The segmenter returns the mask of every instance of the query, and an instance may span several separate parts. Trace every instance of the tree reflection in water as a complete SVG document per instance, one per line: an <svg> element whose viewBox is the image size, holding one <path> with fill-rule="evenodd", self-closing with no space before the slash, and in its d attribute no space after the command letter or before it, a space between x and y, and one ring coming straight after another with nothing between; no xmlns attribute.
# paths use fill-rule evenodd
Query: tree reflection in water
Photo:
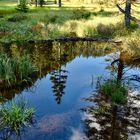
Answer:
<svg viewBox="0 0 140 140"><path fill-rule="evenodd" d="M51 72L51 75L50 80L52 81L53 85L52 87L56 102L58 103L56 104L60 104L61 103L61 99L65 92L64 91L64 90L66 86L65 86L67 78L67 71L66 70L62 70L60 67L58 70L53 70L55 71Z"/></svg>
<svg viewBox="0 0 140 140"><path fill-rule="evenodd" d="M93 102L97 105L90 107L88 107L85 109L84 110L86 114L86 119L84 120L86 128L85 132L89 140L94 140L92 139L99 140L124 140L133 139L137 137L140 133L140 110L139 106L140 96L131 94L129 95L127 105L123 106L115 105L111 105L104 101L104 96L100 94L94 94L92 97L92 101L91 99L89 100Z"/></svg>
<svg viewBox="0 0 140 140"><path fill-rule="evenodd" d="M95 93L90 97L85 100L91 102L92 102L94 106L92 106L82 109L85 113L85 117L84 121L85 127L85 133L88 139L91 140L139 140L140 138L140 95L138 91L138 90L134 91L130 91L127 98L127 102L125 105L121 105L113 104L105 97L105 94L99 92ZM111 74L116 74L116 79L117 81L126 82L126 80L130 82L132 81L130 80L137 81L138 83L139 75L131 75L129 72L129 76L126 74L128 70L125 69L128 62L125 62L122 58L122 54L120 54L118 59L113 60L111 64L112 64L111 67L106 67L111 70ZM97 81L98 84L101 81ZM130 67L134 67L134 64L133 66Z"/></svg>
<svg viewBox="0 0 140 140"><path fill-rule="evenodd" d="M26 84L20 85L16 85L10 89L2 86L1 84L0 87L0 91L3 96L7 99L10 100L15 97L15 95L20 93L26 88L28 91L31 86L33 86L37 79L41 79L43 77L48 74L51 74L52 79L54 79L55 75L61 75L65 76L65 80L63 79L66 83L67 77L67 70L63 67L66 67L66 65L77 57L80 56L88 58L89 57L95 57L104 56L113 52L116 51L116 47L113 44L104 42L105 43L93 42L83 42L79 41L81 42L55 42L52 44L39 43L23 44L18 45L14 44L3 46L0 50L2 52L8 54L12 57L14 58L17 54L20 55L28 54L32 63L39 71L39 73L34 75L33 73L33 75L31 84ZM56 79L55 82L51 80L54 86L55 85L56 87ZM64 83L63 85L64 87L65 85ZM64 92L65 87L63 89ZM60 92L58 95L60 96Z"/></svg>
<svg viewBox="0 0 140 140"><path fill-rule="evenodd" d="M63 51L61 43L58 46L57 57L58 69L55 70L50 73L51 74L50 79L53 85L52 87L56 102L58 103L56 104L60 104L61 103L61 99L65 92L64 91L64 90L66 86L67 75L68 71L64 69L64 66L62 69L62 64L65 63L66 59L67 61L67 56L69 56L65 53Z"/></svg>

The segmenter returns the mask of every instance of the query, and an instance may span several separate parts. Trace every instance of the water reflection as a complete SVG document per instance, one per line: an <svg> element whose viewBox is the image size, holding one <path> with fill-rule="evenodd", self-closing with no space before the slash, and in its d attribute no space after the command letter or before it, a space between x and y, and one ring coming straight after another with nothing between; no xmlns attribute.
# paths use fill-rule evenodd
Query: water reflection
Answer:
<svg viewBox="0 0 140 140"><path fill-rule="evenodd" d="M53 84L53 86L52 87L56 102L58 103L56 104L60 104L61 103L61 99L65 92L64 91L64 90L66 86L65 83L66 85L67 75L68 71L64 70L60 67L58 70L55 70L51 72L51 74L50 79Z"/></svg>
<svg viewBox="0 0 140 140"><path fill-rule="evenodd" d="M51 74L51 78L50 78L54 86L52 87L54 92L54 93L57 97L56 96L57 103L60 103L61 97L64 93L64 90L67 77L67 70L65 70L66 64L70 62L78 56L89 57L93 56L94 57L104 56L111 53L116 50L115 46L113 46L113 44L104 43L88 42L69 42L59 43L55 42L54 44L41 44L43 43L37 44L25 44L19 45L13 44L8 46L0 47L1 52L3 52L8 53L11 57L15 57L17 54L21 56L25 54L29 54L31 61L35 67L39 70L39 74L37 75L33 75L32 83L28 84L23 84L19 86L18 84L11 88L12 89L7 89L7 87L2 87L4 86L0 85L0 89L1 93L5 98L9 100L15 97L15 94L19 93L24 90L23 89L27 88L27 89L31 87L36 81L36 80L40 79L46 75L50 73ZM60 85L59 86L59 82L62 84ZM62 81L58 81L61 80L63 80Z"/></svg>
<svg viewBox="0 0 140 140"><path fill-rule="evenodd" d="M111 74L111 77L115 78L119 82L128 83L129 81L129 87L130 85L131 89L129 92L127 99L127 104L125 105L121 105L111 104L110 100L107 99L105 95L97 90L92 96L86 99L86 101L93 103L93 105L82 110L85 112L85 117L84 121L85 127L85 132L88 139L91 140L95 139L98 140L131 140L140 139L140 94L138 89L136 90L135 86L134 86L136 82L139 82L140 75L138 74L133 75L132 70L132 69L135 65L135 61L128 58L125 62L126 59L123 53L117 53L115 54L111 54L109 59L108 57L107 61L109 62L106 68L110 70ZM98 84L102 81L97 81Z"/></svg>
<svg viewBox="0 0 140 140"><path fill-rule="evenodd" d="M92 101L96 104L96 108L95 106L89 107L84 110L86 112L85 116L86 118L84 121L86 128L85 132L89 140L97 139L98 140L126 140L133 139L131 140L138 139L139 139L138 135L140 134L140 117L139 119L140 111L139 103L140 101L140 96L135 94L136 93L133 93L129 95L127 105L125 106L110 106L108 109L107 106L108 104L102 99L104 99L103 95L99 94L91 98L93 99Z"/></svg>
<svg viewBox="0 0 140 140"><path fill-rule="evenodd" d="M6 52L12 57L16 56L17 52L20 55L29 54L32 64L39 69L38 75L35 75L33 83L29 85L16 86L11 89L1 87L0 92L5 99L10 100L13 98L17 98L19 93L24 94L28 100L29 98L30 105L38 109L37 113L38 117L37 128L31 129L24 135L20 138L24 140L25 135L27 140L41 139L40 140L46 139L65 140L71 139L69 140L85 139L94 140L126 140L135 137L140 134L139 129L140 124L139 115L140 115L139 104L140 97L136 93L130 94L128 97L127 105L123 106L112 106L107 102L102 94L94 94L87 100L94 104L93 105L84 109L85 118L84 123L86 127L85 134L82 133L83 127L78 125L81 125L81 115L78 111L83 104L81 100L82 96L88 94L91 89L90 85L91 75L95 76L102 75L115 78L119 81L130 83L132 82L131 87L133 87L137 80L139 82L139 63L138 59L128 59L129 56L124 53L120 53L119 49L113 44L90 42L73 42L59 43L55 42L54 44L32 44L24 46L25 45L13 45L0 48L0 50ZM34 86L34 83L37 84L37 89L33 92L36 94L29 94L30 90L24 91L25 88L29 89ZM5 135L4 139L15 139L15 137L9 137L9 134L3 134ZM92 82L93 89L95 89L95 84ZM98 82L97 78L95 82Z"/></svg>
<svg viewBox="0 0 140 140"><path fill-rule="evenodd" d="M115 76L116 80L121 82L122 81L126 83L126 82L128 83L129 81L129 87L132 86L134 88L135 87L139 88L139 85L136 84L139 84L140 80L140 76L139 65L138 59L132 59L129 55L122 52L117 53L111 54L107 61L109 62L107 66L107 69L109 69L111 73L112 76Z"/></svg>

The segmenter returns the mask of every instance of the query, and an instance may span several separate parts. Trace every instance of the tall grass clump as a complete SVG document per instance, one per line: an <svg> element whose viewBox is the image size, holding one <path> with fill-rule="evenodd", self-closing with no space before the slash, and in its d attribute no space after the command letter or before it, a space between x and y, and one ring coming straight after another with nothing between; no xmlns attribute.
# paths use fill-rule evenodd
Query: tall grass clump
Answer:
<svg viewBox="0 0 140 140"><path fill-rule="evenodd" d="M31 63L28 56L15 56L14 58L10 58L7 54L0 54L0 81L6 86L11 86L17 83L23 82L26 81L26 82L32 80L29 78L32 73L36 70L34 66Z"/></svg>
<svg viewBox="0 0 140 140"><path fill-rule="evenodd" d="M84 30L84 35L89 37L93 37L98 35L97 31L96 31L95 27L91 26L87 26Z"/></svg>
<svg viewBox="0 0 140 140"><path fill-rule="evenodd" d="M96 27L98 28L96 28L98 35L106 37L112 37L114 34L115 30L115 26L113 24L105 25L101 23Z"/></svg>
<svg viewBox="0 0 140 140"><path fill-rule="evenodd" d="M58 37L63 37L66 36L64 37L68 36L68 31L66 30L62 30L60 26L56 25L54 25L50 24L49 26L48 24L48 38L53 39L60 38Z"/></svg>
<svg viewBox="0 0 140 140"><path fill-rule="evenodd" d="M130 54L130 56L134 57L135 58L139 58L140 54L140 37L138 33L134 33L136 34L132 34L134 35L132 36L126 40L125 45L125 47L123 47L124 50Z"/></svg>
<svg viewBox="0 0 140 140"><path fill-rule="evenodd" d="M33 119L34 112L35 112L33 108L28 108L27 106L27 102L26 104L25 100L21 100L17 101L13 100L11 101L7 104L5 105L1 105L0 116L1 131L5 129L10 132L16 132L16 134L19 134L21 129L24 127L30 126L31 123L32 125Z"/></svg>
<svg viewBox="0 0 140 140"><path fill-rule="evenodd" d="M105 82L101 87L101 92L107 96L111 101L112 102L116 104L125 104L127 101L128 90L126 86L125 88L125 85L120 83L121 82L118 82L114 80L109 80Z"/></svg>

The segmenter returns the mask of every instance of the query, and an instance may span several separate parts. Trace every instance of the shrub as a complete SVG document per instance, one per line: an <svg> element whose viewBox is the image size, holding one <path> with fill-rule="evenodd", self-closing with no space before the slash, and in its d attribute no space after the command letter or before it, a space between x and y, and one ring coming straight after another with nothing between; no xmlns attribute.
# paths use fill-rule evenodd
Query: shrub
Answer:
<svg viewBox="0 0 140 140"><path fill-rule="evenodd" d="M27 126L28 126L32 123L33 119L33 115L35 111L34 110L33 108L27 108L27 104L24 100L16 101L12 100L14 101L10 101L9 104L3 105L2 104L1 109L0 111L1 115L0 117L2 129L5 129L9 131L13 131L17 133L18 134L22 128L22 127Z"/></svg>
<svg viewBox="0 0 140 140"><path fill-rule="evenodd" d="M17 6L16 10L23 12L27 12L28 10L27 4L27 0L20 0L20 4Z"/></svg>
<svg viewBox="0 0 140 140"><path fill-rule="evenodd" d="M115 26L112 24L109 25L99 24L96 29L97 29L97 33L102 36L108 37L112 37L114 34L115 30Z"/></svg>
<svg viewBox="0 0 140 140"><path fill-rule="evenodd" d="M108 81L104 83L101 87L101 92L105 94L111 101L117 104L125 104L127 100L127 96L128 92L127 88L119 82L118 82L114 80L108 80Z"/></svg>

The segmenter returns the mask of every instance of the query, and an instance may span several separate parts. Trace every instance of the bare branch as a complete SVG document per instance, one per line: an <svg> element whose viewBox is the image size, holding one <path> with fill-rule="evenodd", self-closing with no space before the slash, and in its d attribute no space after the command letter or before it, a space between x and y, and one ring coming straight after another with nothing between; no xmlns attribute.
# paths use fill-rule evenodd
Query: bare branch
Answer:
<svg viewBox="0 0 140 140"><path fill-rule="evenodd" d="M138 22L140 22L140 20L130 15L130 19L133 21ZM120 7L119 4L116 4L116 5L120 11L124 14L125 14L125 10Z"/></svg>
<svg viewBox="0 0 140 140"><path fill-rule="evenodd" d="M125 14L125 10L120 7L119 4L116 4L116 5L120 11L124 14Z"/></svg>

